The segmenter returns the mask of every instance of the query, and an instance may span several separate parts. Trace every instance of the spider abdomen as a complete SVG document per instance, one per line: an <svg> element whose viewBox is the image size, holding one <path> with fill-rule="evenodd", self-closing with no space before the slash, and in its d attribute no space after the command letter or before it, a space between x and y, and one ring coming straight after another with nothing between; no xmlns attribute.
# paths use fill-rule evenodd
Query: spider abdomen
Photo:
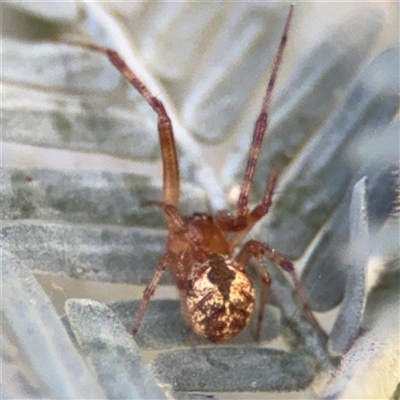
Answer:
<svg viewBox="0 0 400 400"><path fill-rule="evenodd" d="M243 270L232 260L226 256L213 254L205 263L194 265L188 279L187 292L187 305L192 327L195 332L215 343L227 341L240 333L249 323L254 309L255 297L255 291L252 283Z"/></svg>

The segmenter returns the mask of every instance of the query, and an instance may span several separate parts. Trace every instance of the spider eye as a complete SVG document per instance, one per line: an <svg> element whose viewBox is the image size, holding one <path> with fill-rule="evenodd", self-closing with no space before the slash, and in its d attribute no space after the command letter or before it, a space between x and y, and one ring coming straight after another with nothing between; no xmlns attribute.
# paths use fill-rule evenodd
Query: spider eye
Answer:
<svg viewBox="0 0 400 400"><path fill-rule="evenodd" d="M229 258L218 255L213 255L205 263L194 266L189 277L187 295L187 305L193 330L213 342L222 342L237 336L249 323L254 309L255 291L252 283L245 273L235 266L235 262Z"/></svg>

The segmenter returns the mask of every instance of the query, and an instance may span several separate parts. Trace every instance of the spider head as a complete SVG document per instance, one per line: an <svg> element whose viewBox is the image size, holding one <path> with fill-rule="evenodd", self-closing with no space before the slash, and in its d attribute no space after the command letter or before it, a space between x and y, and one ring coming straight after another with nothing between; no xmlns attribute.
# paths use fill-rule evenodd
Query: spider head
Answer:
<svg viewBox="0 0 400 400"><path fill-rule="evenodd" d="M200 335L215 343L226 341L238 335L249 323L254 309L255 299L255 291L252 283L244 271L235 261L224 255L212 254L207 261L194 265L188 279L187 288L187 306L193 330Z"/></svg>

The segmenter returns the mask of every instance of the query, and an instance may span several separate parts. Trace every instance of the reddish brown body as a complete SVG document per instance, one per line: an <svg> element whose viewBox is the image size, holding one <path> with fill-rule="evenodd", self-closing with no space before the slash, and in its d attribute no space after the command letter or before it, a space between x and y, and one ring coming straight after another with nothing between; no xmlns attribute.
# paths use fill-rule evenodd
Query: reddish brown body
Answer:
<svg viewBox="0 0 400 400"><path fill-rule="evenodd" d="M255 292L252 282L246 275L244 266L233 260L226 234L212 217L206 214L194 214L193 216L184 218L185 224L193 230L194 236L188 240L184 233L170 233L167 246L168 252L175 255L175 261L169 264L169 270L177 279L178 287L181 291L182 312L186 322L198 334L204 336L214 342L222 342L230 339L242 331L249 323L254 310L255 298Z"/></svg>
<svg viewBox="0 0 400 400"><path fill-rule="evenodd" d="M167 252L161 260L151 281L145 290L134 328L133 335L138 330L147 305L155 290L163 273L167 269L176 279L181 305L182 313L186 323L192 330L214 342L222 342L237 336L249 322L254 309L255 293L253 285L246 273L246 268L251 258L256 260L263 285L257 322L256 339L259 339L264 310L271 282L264 261L265 256L275 262L290 274L308 316L315 323L314 318L308 308L299 280L291 262L271 249L267 244L252 240L245 243L237 253L237 250L253 227L268 211L272 203L272 198L280 167L276 168L269 177L264 195L259 205L252 210L248 210L248 197L264 134L268 124L268 110L286 42L294 7L290 5L290 10L287 18L259 117L256 122L246 170L239 197L236 217L232 216L226 211L219 211L214 218L207 214L194 214L188 217L182 217L178 212L180 188L179 168L172 123L161 101L151 93L115 51L95 45L75 42L69 43L105 54L110 60L138 91L157 114L163 169L163 201L157 203L163 210L168 231Z"/></svg>

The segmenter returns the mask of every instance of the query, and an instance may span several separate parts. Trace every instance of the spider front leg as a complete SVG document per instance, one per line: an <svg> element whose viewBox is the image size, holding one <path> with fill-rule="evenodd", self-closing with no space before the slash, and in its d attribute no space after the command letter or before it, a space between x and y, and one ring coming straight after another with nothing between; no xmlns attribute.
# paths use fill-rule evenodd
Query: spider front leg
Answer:
<svg viewBox="0 0 400 400"><path fill-rule="evenodd" d="M276 163L274 168L268 179L265 191L261 203L254 208L248 215L246 221L246 225L237 232L235 221L229 214L227 211L221 211L217 213L217 223L224 231L231 232L236 232L230 239L229 242L230 251L233 252L240 245L256 224L260 220L267 214L272 204L272 199L278 179L280 173L282 169L283 164L279 162Z"/></svg>
<svg viewBox="0 0 400 400"><path fill-rule="evenodd" d="M261 111L255 126L244 178L241 187L237 208L237 217L230 216L227 212L223 211L216 215L219 224L222 228L228 231L243 231L248 225L249 210L248 209L248 201L250 190L254 177L255 170L260 153L265 132L268 126L268 120L269 108L279 71L282 60L283 54L288 38L288 34L293 14L294 7L292 3L285 24L271 74L268 84L263 102ZM263 215L267 213L265 211Z"/></svg>
<svg viewBox="0 0 400 400"><path fill-rule="evenodd" d="M282 165L277 163L274 169L268 179L265 192L261 203L252 210L246 219L246 224L238 229L237 223L235 222L235 218L230 215L228 211L224 210L218 212L216 216L217 223L223 231L231 232L240 231L234 235L235 239L229 242L234 244L230 246L232 251L239 245L247 234L251 231L254 226L261 218L267 214L272 203L272 199Z"/></svg>
<svg viewBox="0 0 400 400"><path fill-rule="evenodd" d="M289 274L292 280L298 296L301 302L303 308L311 324L320 331L322 330L318 322L313 315L309 306L299 278L292 263L283 256L272 249L266 244L255 240L249 240L244 246L237 257L237 261L241 263L247 263L252 256L259 260L263 257L264 256L279 265L283 270ZM261 321L258 321L257 332L261 327L262 318L263 316L263 311L259 310L259 317ZM261 270L259 261L259 268L262 276L264 276Z"/></svg>
<svg viewBox="0 0 400 400"><path fill-rule="evenodd" d="M110 61L141 95L156 113L158 118L158 130L160 142L163 168L163 203L171 205L177 208L179 203L180 187L180 180L177 153L172 124L167 112L162 102L150 92L150 91L145 85L127 65L118 53L111 49L93 44L76 41L68 41L67 44L103 54L107 56Z"/></svg>

